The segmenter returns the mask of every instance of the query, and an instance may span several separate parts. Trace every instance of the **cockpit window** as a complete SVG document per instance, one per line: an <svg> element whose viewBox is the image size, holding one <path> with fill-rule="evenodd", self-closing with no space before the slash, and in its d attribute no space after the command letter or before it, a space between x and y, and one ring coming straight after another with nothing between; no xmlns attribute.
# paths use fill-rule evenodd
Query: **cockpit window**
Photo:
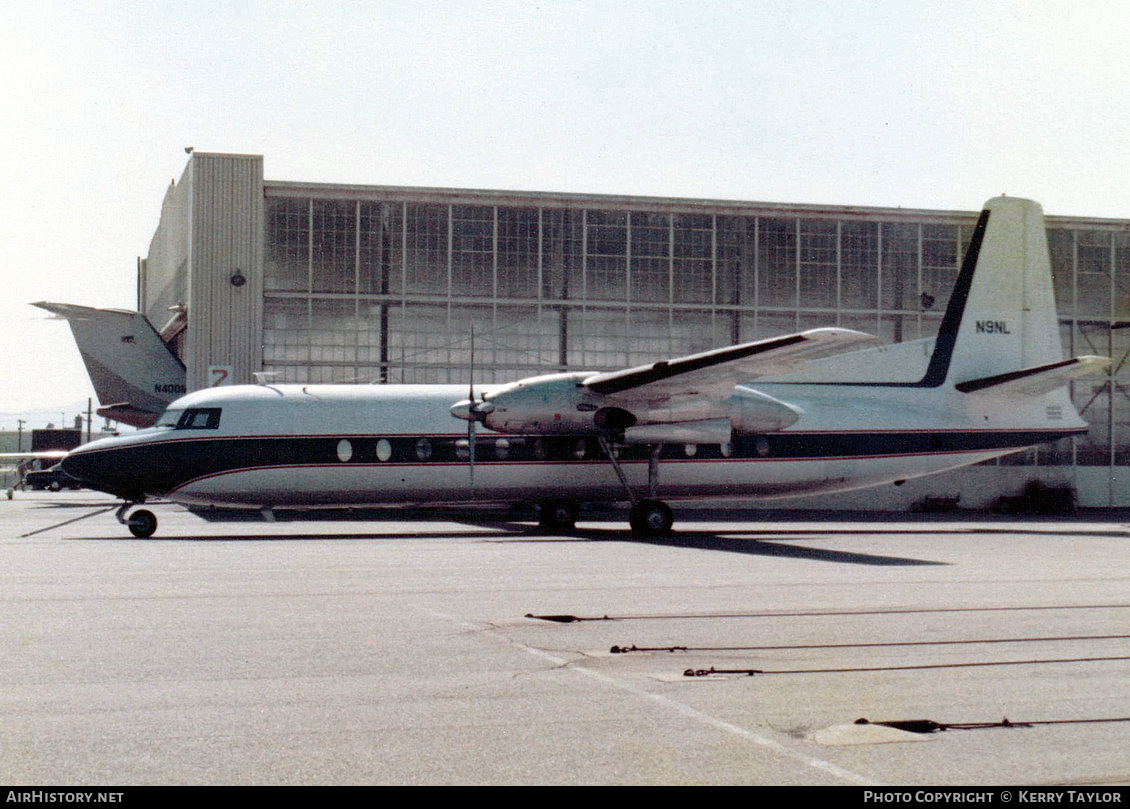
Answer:
<svg viewBox="0 0 1130 809"><path fill-rule="evenodd" d="M180 420L184 411L180 410L166 410L159 418L155 425L157 427L176 427Z"/></svg>
<svg viewBox="0 0 1130 809"><path fill-rule="evenodd" d="M220 422L221 408L189 408L184 411L176 424L176 429L218 429Z"/></svg>

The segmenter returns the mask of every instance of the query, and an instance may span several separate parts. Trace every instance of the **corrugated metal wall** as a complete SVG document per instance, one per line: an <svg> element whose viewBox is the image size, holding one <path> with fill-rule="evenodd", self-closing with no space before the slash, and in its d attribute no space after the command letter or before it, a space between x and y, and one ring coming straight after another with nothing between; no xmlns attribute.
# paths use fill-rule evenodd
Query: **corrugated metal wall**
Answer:
<svg viewBox="0 0 1130 809"><path fill-rule="evenodd" d="M263 160L261 156L204 154L193 154L190 166L192 188L190 268L189 274L188 327L184 358L188 371L188 386L191 391L216 383L209 370L217 366L231 366L233 373L228 383L250 383L252 373L261 367L262 276L263 250ZM232 283L237 274L244 282Z"/></svg>

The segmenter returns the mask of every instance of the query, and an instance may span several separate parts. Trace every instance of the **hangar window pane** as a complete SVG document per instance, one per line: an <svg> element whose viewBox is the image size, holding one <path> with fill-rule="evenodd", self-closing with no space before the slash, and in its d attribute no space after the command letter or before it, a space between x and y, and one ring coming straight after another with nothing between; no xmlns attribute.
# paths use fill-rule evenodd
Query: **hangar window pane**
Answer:
<svg viewBox="0 0 1130 809"><path fill-rule="evenodd" d="M628 350L624 365L635 366L706 350L728 344L729 323L725 319L715 317L710 312L690 311L679 311L673 319L667 311L641 310L631 312L626 325L627 338L625 344ZM715 323L721 323L722 327L720 335L715 333Z"/></svg>
<svg viewBox="0 0 1130 809"><path fill-rule="evenodd" d="M1077 312L1078 316L1109 317L1111 298L1111 269L1112 253L1111 236L1108 232L1079 230L1075 234L1075 244L1077 267Z"/></svg>
<svg viewBox="0 0 1130 809"><path fill-rule="evenodd" d="M398 204L377 202L365 202L360 205L359 232L359 244L358 291L367 294L399 294L401 290L401 214L402 206Z"/></svg>
<svg viewBox="0 0 1130 809"><path fill-rule="evenodd" d="M881 306L886 309L902 310L918 308L918 240L918 225L899 223L884 223L882 227L882 266L881 277L882 297Z"/></svg>
<svg viewBox="0 0 1130 809"><path fill-rule="evenodd" d="M265 291L303 291L308 289L309 251L309 199L267 199L265 230L264 287Z"/></svg>
<svg viewBox="0 0 1130 809"><path fill-rule="evenodd" d="M286 363L309 362L308 324L308 302L304 300L267 298L264 302L263 323L263 359L265 367L277 363Z"/></svg>
<svg viewBox="0 0 1130 809"><path fill-rule="evenodd" d="M533 208L498 208L498 296L508 298L539 298L538 277L539 221L538 210Z"/></svg>
<svg viewBox="0 0 1130 809"><path fill-rule="evenodd" d="M717 303L752 305L756 302L755 234L757 221L751 217L718 217Z"/></svg>
<svg viewBox="0 0 1130 809"><path fill-rule="evenodd" d="M627 213L619 211L589 210L587 214L587 243L585 293L586 298L592 300L613 300L622 301L626 299L627 255Z"/></svg>
<svg viewBox="0 0 1130 809"><path fill-rule="evenodd" d="M356 267L356 204L352 202L315 200L313 204L312 261L312 290L316 292L345 293L355 291Z"/></svg>
<svg viewBox="0 0 1130 809"><path fill-rule="evenodd" d="M919 296L919 308L925 311L944 311L956 281L958 270L958 228L953 225L922 225L922 286Z"/></svg>
<svg viewBox="0 0 1130 809"><path fill-rule="evenodd" d="M878 304L877 296L878 284L878 229L875 223L857 222L844 222L841 227L841 307L853 309L875 309Z"/></svg>
<svg viewBox="0 0 1130 809"><path fill-rule="evenodd" d="M457 339L468 342L463 347L465 352L469 344L469 329L456 336L449 325L446 306L416 304L398 308L392 320L389 336L389 353L393 363L399 368L399 380L393 374L393 381L408 383L434 383L454 381L466 381L466 356L460 357L463 361L459 369L462 380L451 380L449 372L452 367L452 348Z"/></svg>
<svg viewBox="0 0 1130 809"><path fill-rule="evenodd" d="M714 237L713 217L709 216L684 214L674 217L674 298L681 303L712 303L714 299L713 277Z"/></svg>
<svg viewBox="0 0 1130 809"><path fill-rule="evenodd" d="M494 233L494 208L490 206L454 206L452 210L451 241L452 295L486 297L492 296L494 287L493 255Z"/></svg>
<svg viewBox="0 0 1130 809"><path fill-rule="evenodd" d="M671 270L670 253L671 232L668 214L632 213L632 236L631 299L635 301L654 302L667 302L670 297L670 274Z"/></svg>
<svg viewBox="0 0 1130 809"><path fill-rule="evenodd" d="M743 340L750 340L765 339L795 332L797 328L797 316L796 312L762 311L757 314L755 329L751 330L743 324Z"/></svg>
<svg viewBox="0 0 1130 809"><path fill-rule="evenodd" d="M758 298L760 306L787 306L795 308L798 304L796 292L796 219L763 218L759 222L759 259Z"/></svg>
<svg viewBox="0 0 1130 809"><path fill-rule="evenodd" d="M555 370L559 360L559 312L547 308L543 309L534 306L500 305L497 312L496 326L485 333L483 341L489 348L493 366L497 369L493 381L502 382L537 373ZM476 332L476 353L480 338ZM476 368L480 364L476 355Z"/></svg>
<svg viewBox="0 0 1130 809"><path fill-rule="evenodd" d="M368 325L365 320L356 316L356 304L350 300L315 300L311 301L310 328L308 335L310 364L324 368L330 382L349 382L358 380L358 345L368 343ZM368 381L371 375L361 372L363 381Z"/></svg>
<svg viewBox="0 0 1130 809"><path fill-rule="evenodd" d="M877 336L883 344L888 344L898 343L917 338L917 318L894 314L883 314L879 320Z"/></svg>
<svg viewBox="0 0 1130 809"><path fill-rule="evenodd" d="M875 334L877 327L877 317L873 314L860 314L856 315L845 313L840 318L838 326L859 331L869 334ZM919 373L915 378L915 380L921 377Z"/></svg>
<svg viewBox="0 0 1130 809"><path fill-rule="evenodd" d="M800 227L800 306L808 308L835 309L837 293L838 242L837 226L835 222L801 219Z"/></svg>
<svg viewBox="0 0 1130 809"><path fill-rule="evenodd" d="M448 281L447 275L448 253L447 206L439 205L409 204L406 213L406 292L421 294L446 294Z"/></svg>
<svg viewBox="0 0 1130 809"><path fill-rule="evenodd" d="M579 210L548 210L543 210L542 221L543 236L542 243L542 298L547 299L561 300L581 297L582 283L581 275L583 235L583 212Z"/></svg>
<svg viewBox="0 0 1130 809"><path fill-rule="evenodd" d="M625 312L618 310L591 309L570 312L568 326L568 354L570 367L597 370L609 370L628 366L628 324Z"/></svg>
<svg viewBox="0 0 1130 809"><path fill-rule="evenodd" d="M1075 312L1074 271L1074 239L1071 231L1062 229L1048 229L1047 234L1055 291L1057 310L1060 316L1072 316Z"/></svg>

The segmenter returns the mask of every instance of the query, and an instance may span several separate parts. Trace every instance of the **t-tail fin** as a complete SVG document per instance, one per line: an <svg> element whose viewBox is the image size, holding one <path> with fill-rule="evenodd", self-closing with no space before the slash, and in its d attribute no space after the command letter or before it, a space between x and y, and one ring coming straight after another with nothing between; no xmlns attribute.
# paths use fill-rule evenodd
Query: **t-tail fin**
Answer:
<svg viewBox="0 0 1130 809"><path fill-rule="evenodd" d="M68 321L100 403L98 414L132 426L145 427L153 425L170 401L186 393L186 375L184 366L143 314L131 311L95 308L62 303L40 302L34 305Z"/></svg>
<svg viewBox="0 0 1130 809"><path fill-rule="evenodd" d="M978 221L941 326L927 373L920 384L931 386L960 383L1063 362L1064 356L1060 339L1042 207L1038 203L1020 198L998 197L988 201Z"/></svg>

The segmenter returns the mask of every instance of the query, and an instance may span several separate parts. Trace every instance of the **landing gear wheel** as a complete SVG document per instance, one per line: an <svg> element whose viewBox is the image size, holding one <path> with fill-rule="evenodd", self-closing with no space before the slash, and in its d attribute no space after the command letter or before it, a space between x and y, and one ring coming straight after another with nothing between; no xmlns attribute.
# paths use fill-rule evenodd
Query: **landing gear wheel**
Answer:
<svg viewBox="0 0 1130 809"><path fill-rule="evenodd" d="M545 530L573 530L577 519L578 511L576 504L568 501L547 501L539 503L539 526Z"/></svg>
<svg viewBox="0 0 1130 809"><path fill-rule="evenodd" d="M673 524L673 512L663 501L645 499L633 506L629 512L629 522L634 535L642 537L654 537L670 535Z"/></svg>
<svg viewBox="0 0 1130 809"><path fill-rule="evenodd" d="M142 509L132 513L128 519L128 526L131 533L138 538L149 538L154 534L157 528L157 519L151 511Z"/></svg>

